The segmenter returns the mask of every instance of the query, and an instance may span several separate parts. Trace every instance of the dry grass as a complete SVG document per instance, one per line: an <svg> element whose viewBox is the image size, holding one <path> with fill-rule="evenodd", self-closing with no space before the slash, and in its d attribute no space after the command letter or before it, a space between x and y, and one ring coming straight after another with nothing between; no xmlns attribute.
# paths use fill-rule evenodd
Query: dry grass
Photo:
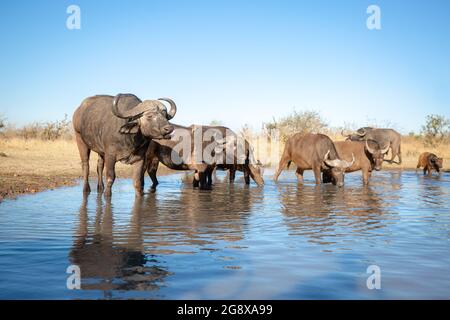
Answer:
<svg viewBox="0 0 450 320"><path fill-rule="evenodd" d="M0 151L8 155L0 159L0 175L6 173L24 175L28 174L43 175L59 175L76 178L81 177L81 166L80 159L76 143L72 140L61 140L49 141L34 139L27 140L16 138L4 141L0 141ZM116 166L118 176L129 176L131 173L131 166L118 163ZM90 162L91 174L96 174L96 167L97 155L92 152Z"/></svg>

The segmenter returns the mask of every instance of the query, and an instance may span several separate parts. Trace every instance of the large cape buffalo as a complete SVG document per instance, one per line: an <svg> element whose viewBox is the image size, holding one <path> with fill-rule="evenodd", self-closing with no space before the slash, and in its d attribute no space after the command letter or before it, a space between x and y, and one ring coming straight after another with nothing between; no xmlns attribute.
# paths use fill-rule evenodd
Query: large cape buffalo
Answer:
<svg viewBox="0 0 450 320"><path fill-rule="evenodd" d="M248 176L252 177L258 185L264 184L259 168L252 163L250 147L247 141L245 141L245 159L240 162L237 156L237 136L231 129L221 126L205 126L193 125L186 127L174 124L175 130L170 140L165 140L155 139L151 141L147 150L146 159L147 163L146 168L152 182L151 192L155 192L158 182L156 174L160 162L169 168L175 170L194 170L194 187L199 187L202 189L208 189L211 187L212 173L215 168L223 170L230 169L230 177L237 170L243 171L246 178L246 183L249 183ZM187 139L187 148L190 155L188 157L180 152L182 143L179 139ZM212 154L210 161L205 161L204 157L206 153ZM222 157L221 163L217 163L216 155ZM200 141L195 141L196 137L200 137Z"/></svg>
<svg viewBox="0 0 450 320"><path fill-rule="evenodd" d="M333 179L332 183L342 187L344 183L344 174L345 170L353 165L355 161L354 156L351 162L341 160L333 142L328 136L321 134L308 134L304 135L297 133L288 139L277 171L273 177L276 182L281 172L281 171L293 161L297 166L296 174L299 182L303 182L303 176L304 170L312 169L315 176L316 184L320 184L321 178L321 172L325 170L330 170Z"/></svg>
<svg viewBox="0 0 450 320"><path fill-rule="evenodd" d="M115 164L118 160L128 164L134 164L134 184L137 196L141 194L144 176L144 161L150 138L169 138L174 127L167 122L176 114L176 104L171 100L166 98L157 100L148 100L142 101L133 94L120 94L115 96L100 95L86 98L73 114L73 124L77 143L82 163L84 185L83 192L90 192L88 179L89 173L89 158L91 149L99 155L97 170L99 178L97 190L101 193L104 188L102 176L104 166L106 166L106 185L105 196L111 196L111 188L115 179ZM168 113L166 107L160 100L166 101L172 106Z"/></svg>
<svg viewBox="0 0 450 320"><path fill-rule="evenodd" d="M345 134L342 130L342 134L347 137L347 140L356 141L373 140L377 142L382 146L389 144L392 153L391 160L388 161L391 163L395 163L394 160L397 155L399 160L398 164L402 164L401 149L401 135L396 131L392 129L386 128L380 128L364 127L359 129L353 134Z"/></svg>
<svg viewBox="0 0 450 320"><path fill-rule="evenodd" d="M440 169L442 168L443 164L443 158L438 158L435 154L427 152L423 152L419 157L418 163L416 169L416 170L422 167L423 167L423 173L425 174L429 173L428 174L430 177L432 175L432 171L434 170L438 173L440 173Z"/></svg>
<svg viewBox="0 0 450 320"><path fill-rule="evenodd" d="M341 159L350 161L353 155L355 160L352 166L346 169L346 173L362 170L363 183L367 186L372 170L380 171L381 169L385 154L388 153L389 145L382 147L375 141L371 140L367 140L365 141L335 141L334 144ZM323 182L325 183L332 182L331 170L323 171Z"/></svg>

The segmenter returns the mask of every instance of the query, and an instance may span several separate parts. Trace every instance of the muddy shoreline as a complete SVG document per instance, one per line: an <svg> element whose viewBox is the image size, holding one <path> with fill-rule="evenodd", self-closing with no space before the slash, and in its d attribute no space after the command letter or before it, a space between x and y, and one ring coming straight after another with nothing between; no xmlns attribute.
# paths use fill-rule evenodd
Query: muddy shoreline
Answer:
<svg viewBox="0 0 450 320"><path fill-rule="evenodd" d="M52 176L45 176L28 174L24 175L18 174L2 174L0 177L0 202L6 199L15 199L19 196L25 194L31 194L48 190L52 190L59 187L76 185L78 182L76 177Z"/></svg>

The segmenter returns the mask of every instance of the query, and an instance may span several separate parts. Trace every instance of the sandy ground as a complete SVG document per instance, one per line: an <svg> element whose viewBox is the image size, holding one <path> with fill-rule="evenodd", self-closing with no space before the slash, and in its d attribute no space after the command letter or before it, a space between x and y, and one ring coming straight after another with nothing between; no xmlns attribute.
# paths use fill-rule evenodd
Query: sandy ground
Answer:
<svg viewBox="0 0 450 320"><path fill-rule="evenodd" d="M25 193L33 193L62 186L74 185L81 177L81 166L78 152L75 142L71 140L46 141L38 140L11 139L5 140L0 139L0 201L5 198L14 198L18 195ZM384 169L415 169L419 155L426 150L444 157L444 170L448 170L450 163L450 146L445 145L435 149L425 147L418 141L405 137L402 144L403 163L401 166L384 163ZM131 177L132 166L118 163L116 167L116 177ZM92 152L90 164L91 177L96 177L96 167L97 155ZM162 175L174 172L161 165L157 174ZM390 160L390 155L386 158Z"/></svg>

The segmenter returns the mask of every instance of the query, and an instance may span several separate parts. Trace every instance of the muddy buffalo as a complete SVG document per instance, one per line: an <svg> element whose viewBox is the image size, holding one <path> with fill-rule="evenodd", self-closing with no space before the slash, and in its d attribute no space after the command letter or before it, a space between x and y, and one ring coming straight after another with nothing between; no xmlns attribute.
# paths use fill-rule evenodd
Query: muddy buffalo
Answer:
<svg viewBox="0 0 450 320"><path fill-rule="evenodd" d="M226 127L220 126L203 126L193 125L186 127L174 124L175 130L170 140L164 140L156 139L151 141L147 150L146 159L147 163L146 167L149 175L152 181L151 191L154 192L159 182L156 175L159 163L162 163L169 168L175 170L191 170L195 171L194 176L193 185L202 189L210 189L212 182L212 174L214 169L225 170L230 170L230 177L234 177L235 170L243 171L246 183L249 183L249 176L260 186L264 183L259 167L253 164L249 145L246 140L243 152L245 158L240 161L237 156L237 136L233 131ZM180 137L188 142L188 149L190 153L190 157L185 157L182 153L179 148L182 143ZM201 148L196 147L195 136L200 133L201 140L199 144ZM210 161L206 161L202 158L207 154L211 155ZM222 160L219 164L216 159L220 156ZM205 134L209 134L207 138Z"/></svg>
<svg viewBox="0 0 450 320"><path fill-rule="evenodd" d="M236 171L243 172L245 184L250 185L250 178L253 179L258 186L264 185L262 165L260 161L254 158L253 149L248 141L243 138L239 139L237 134L228 128L218 126L217 128L221 131L225 138L223 152L225 161L216 164L216 170L229 170L229 179L230 183L234 183ZM211 182L211 178L209 177L208 181ZM238 154L240 149L242 154Z"/></svg>
<svg viewBox="0 0 450 320"><path fill-rule="evenodd" d="M335 141L334 144L341 159L350 161L354 155L355 160L352 166L347 168L345 172L347 173L361 170L364 184L367 185L372 171L374 170L378 171L381 170L385 155L388 151L389 145L382 147L376 141L370 140L363 141ZM323 172L323 183L333 182L333 178L329 169Z"/></svg>
<svg viewBox="0 0 450 320"><path fill-rule="evenodd" d="M332 177L332 183L342 187L344 183L344 176L345 170L353 165L355 161L354 156L352 156L352 161L341 160L333 142L328 136L321 134L296 134L290 137L286 143L282 157L279 163L278 169L274 176L274 180L277 181L281 171L293 161L297 165L296 174L299 182L303 182L303 176L304 170L308 170L312 169L314 173L316 184L321 184L321 171L329 170Z"/></svg>
<svg viewBox="0 0 450 320"><path fill-rule="evenodd" d="M433 170L435 170L438 174L443 165L443 158L438 158L435 154L427 152L423 152L419 157L418 163L416 169L423 167L423 173L428 175L431 176Z"/></svg>
<svg viewBox="0 0 450 320"><path fill-rule="evenodd" d="M391 163L395 163L394 160L397 156L399 160L397 164L402 164L401 149L401 135L396 131L392 129L388 128L380 128L364 127L359 129L353 134L345 134L342 132L343 135L347 137L347 140L356 141L373 140L383 146L389 145L391 150L392 155L389 161Z"/></svg>
<svg viewBox="0 0 450 320"><path fill-rule="evenodd" d="M104 188L102 176L104 167L106 165L106 186L105 195L110 196L113 183L115 179L115 163L119 161L134 165L134 184L137 195L141 195L144 175L145 156L151 138L168 139L174 128L168 121L173 118L176 112L176 105L172 100L165 98L157 100L148 100L142 101L133 94L120 94L115 96L100 95L86 98L73 114L73 123L77 144L81 158L84 182L83 192L90 192L88 179L89 173L89 158L91 150L95 151L99 156L97 170L99 177L97 190L101 193ZM167 102L172 106L168 113L166 107L160 100Z"/></svg>

